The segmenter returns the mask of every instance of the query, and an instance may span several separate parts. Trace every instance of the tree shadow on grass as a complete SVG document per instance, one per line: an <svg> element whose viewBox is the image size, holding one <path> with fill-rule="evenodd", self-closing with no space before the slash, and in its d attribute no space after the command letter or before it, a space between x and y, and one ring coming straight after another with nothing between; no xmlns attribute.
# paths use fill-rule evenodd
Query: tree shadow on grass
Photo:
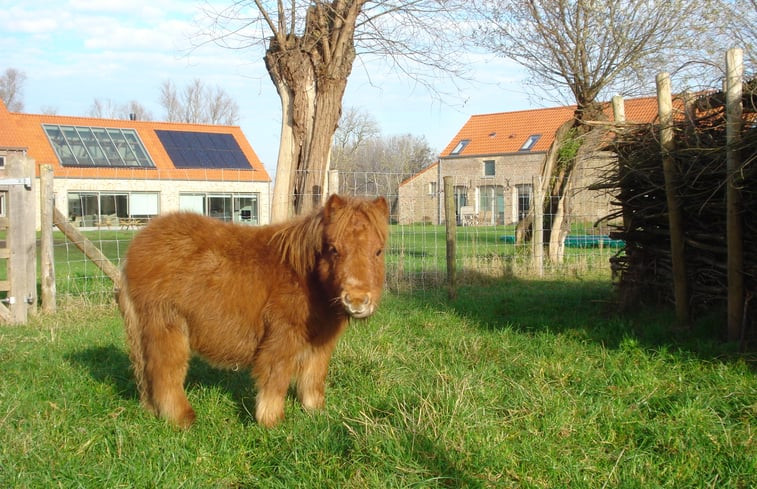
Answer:
<svg viewBox="0 0 757 489"><path fill-rule="evenodd" d="M755 343L746 356L739 354L737 345L724 342L722 336L722 319L717 311L699 315L690 329L676 328L673 308L656 305L641 306L633 310L621 311L612 286L608 280L557 279L553 280L528 280L511 277L496 280L489 277L468 277L466 283L457 288L456 298L448 299L446 291L414 291L402 296L423 306L435 302L440 308L470 319L484 329L493 330L508 328L527 334L549 333L570 335L615 349L630 338L649 348L671 347L689 352L700 358L724 360L737 357L745 360L756 370L757 364L754 359Z"/></svg>
<svg viewBox="0 0 757 489"><path fill-rule="evenodd" d="M113 386L123 400L139 402L139 395L128 355L123 349L111 343L111 345L86 348L67 355L66 359L84 367L95 381ZM242 423L254 423L254 419L247 406L254 405L255 390L248 371L244 370L235 371L215 369L199 358L193 357L190 362L189 370L185 384L185 389L191 399L191 390L199 386L211 388L218 388L230 396L236 406L237 415Z"/></svg>

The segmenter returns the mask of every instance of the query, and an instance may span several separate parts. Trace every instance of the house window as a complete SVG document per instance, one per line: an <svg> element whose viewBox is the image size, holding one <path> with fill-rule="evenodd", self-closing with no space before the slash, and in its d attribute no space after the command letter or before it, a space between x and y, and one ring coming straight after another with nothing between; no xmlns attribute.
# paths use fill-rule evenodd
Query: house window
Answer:
<svg viewBox="0 0 757 489"><path fill-rule="evenodd" d="M118 226L120 219L129 218L150 219L159 213L158 204L160 195L156 192L68 192L68 210L69 220L79 227L90 227L98 225Z"/></svg>
<svg viewBox="0 0 757 489"><path fill-rule="evenodd" d="M455 147L451 152L450 154L452 155L456 155L461 153L470 142L470 140L468 139L461 139Z"/></svg>
<svg viewBox="0 0 757 489"><path fill-rule="evenodd" d="M435 182L429 182L428 187L428 195L436 195L437 191L437 182L433 181Z"/></svg>
<svg viewBox="0 0 757 489"><path fill-rule="evenodd" d="M6 157L4 155L0 155L0 168L4 168L5 167Z"/></svg>
<svg viewBox="0 0 757 489"><path fill-rule="evenodd" d="M504 187L497 185L487 185L479 187L479 214L482 224L496 224L504 222L505 204L504 191Z"/></svg>
<svg viewBox="0 0 757 489"><path fill-rule="evenodd" d="M522 220L527 216L531 206L531 201L533 193L533 186L529 184L516 185L517 190L518 200L518 220Z"/></svg>
<svg viewBox="0 0 757 489"><path fill-rule="evenodd" d="M530 151L532 148L540 138L542 134L534 134L529 136L525 142L518 151Z"/></svg>
<svg viewBox="0 0 757 489"><path fill-rule="evenodd" d="M493 160L485 160L484 163L484 171L483 175L486 177L490 177L495 176L495 161Z"/></svg>
<svg viewBox="0 0 757 489"><path fill-rule="evenodd" d="M255 225L259 224L259 194L203 193L180 194L179 204L180 210L194 212L221 220L237 222Z"/></svg>
<svg viewBox="0 0 757 489"><path fill-rule="evenodd" d="M5 204L6 200L5 198L7 194L6 192L0 192L0 217L6 217L6 208Z"/></svg>

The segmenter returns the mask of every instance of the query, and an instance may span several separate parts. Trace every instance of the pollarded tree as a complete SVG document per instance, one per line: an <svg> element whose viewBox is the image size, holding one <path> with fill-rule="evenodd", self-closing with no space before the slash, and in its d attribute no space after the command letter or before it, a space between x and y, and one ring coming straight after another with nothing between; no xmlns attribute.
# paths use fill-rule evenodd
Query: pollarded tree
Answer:
<svg viewBox="0 0 757 489"><path fill-rule="evenodd" d="M243 1L239 0L224 9L205 11L212 22L210 30L201 36L201 40L232 48L265 47L265 65L281 99L282 123L271 219L280 220L293 214L303 212L321 203L333 137L340 118L343 94L357 55L383 59L430 87L433 77L457 71L455 51L463 46L454 30L464 24L461 17L467 10L470 3L463 0L337 0Z"/></svg>

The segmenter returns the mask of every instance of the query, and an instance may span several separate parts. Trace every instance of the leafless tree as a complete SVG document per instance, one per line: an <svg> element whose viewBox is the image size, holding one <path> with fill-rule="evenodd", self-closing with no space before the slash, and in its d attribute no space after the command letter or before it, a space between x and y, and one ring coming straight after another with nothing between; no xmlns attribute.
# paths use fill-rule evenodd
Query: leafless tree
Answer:
<svg viewBox="0 0 757 489"><path fill-rule="evenodd" d="M530 73L533 85L566 101L577 105L579 119L588 110L589 119L598 115L591 108L604 96L607 100L614 93L630 95L646 91L655 74L662 68L672 69L671 63L682 63L681 53L697 48L697 35L707 27L698 22L695 15L707 1L679 0L648 1L638 0L474 0L475 6L483 19L476 37L480 45L521 64Z"/></svg>
<svg viewBox="0 0 757 489"><path fill-rule="evenodd" d="M215 124L231 125L236 124L239 119L239 109L238 105L221 87L216 87L208 93L209 97L206 101L206 112L208 123Z"/></svg>
<svg viewBox="0 0 757 489"><path fill-rule="evenodd" d="M345 110L342 115L337 129L334 135L334 139L331 156L331 166L336 169L345 170L349 169L353 161L356 151L372 139L380 137L381 132L378 124L374 117L370 114L354 107L350 107Z"/></svg>
<svg viewBox="0 0 757 489"><path fill-rule="evenodd" d="M697 49L710 25L702 20L702 15L711 0L664 0L651 2L646 0L472 0L482 18L476 37L480 45L525 67L531 75L531 85L577 106L573 130L563 127L558 134L584 142L597 139L588 137L589 126L582 125L582 121L602 118L600 102L614 92L629 95L647 92L656 73L667 67L668 71L685 60L681 53ZM556 217L551 224L550 257L558 259L562 245L561 238L568 228L569 190L575 156L572 160L553 166L554 158L546 158L542 173L547 216L566 216L561 219ZM564 141L556 137L553 155ZM578 150L579 155L589 147Z"/></svg>
<svg viewBox="0 0 757 489"><path fill-rule="evenodd" d="M716 8L711 10L712 27L717 29L722 42L716 44L720 51L713 53L719 61L718 65L722 67L722 60L724 56L723 49L733 47L743 48L745 69L753 74L757 71L757 23L757 0L749 0L745 2L739 2L727 0L718 0Z"/></svg>
<svg viewBox="0 0 757 489"><path fill-rule="evenodd" d="M334 137L334 143L332 151L332 168L338 170L340 175L340 191L354 195L371 195L380 194L388 197L393 205L398 193L399 183L407 177L432 163L434 159L434 153L425 138L407 134L391 136L383 136L374 118L368 113L355 108L346 108Z"/></svg>
<svg viewBox="0 0 757 489"><path fill-rule="evenodd" d="M239 106L221 87L209 87L201 79L194 79L179 93L171 80L165 80L161 86L160 104L165 111L165 120L175 122L211 124L234 125L239 121Z"/></svg>
<svg viewBox="0 0 757 489"><path fill-rule="evenodd" d="M160 103L165 112L164 120L169 121L174 121L172 122L180 121L182 116L182 111L181 106L175 86L170 80L165 80L161 86Z"/></svg>
<svg viewBox="0 0 757 489"><path fill-rule="evenodd" d="M139 101L133 100L124 105L124 109L126 112L129 119L139 120L143 120L148 121L153 119L152 115Z"/></svg>
<svg viewBox="0 0 757 489"><path fill-rule="evenodd" d="M227 8L205 11L211 21L209 30L197 38L201 42L212 42L231 48L264 48L266 67L281 99L282 125L271 218L278 220L307 210L318 204L323 196L322 190L329 166L329 156L333 138L341 113L342 97L356 57L361 55L367 61L380 59L428 86L442 73L448 75L462 69L456 52L463 47L456 30L465 25L464 18L469 2L462 0L330 0L231 1Z"/></svg>
<svg viewBox="0 0 757 489"><path fill-rule="evenodd" d="M0 78L0 98L4 103L9 111L20 112L24 110L23 95L23 85L26 79L25 73L13 68L7 68Z"/></svg>
<svg viewBox="0 0 757 489"><path fill-rule="evenodd" d="M125 104L118 104L109 99L103 99L95 98L88 112L89 116L98 118L121 119L148 120L152 119L151 115L145 107L137 101L133 100Z"/></svg>

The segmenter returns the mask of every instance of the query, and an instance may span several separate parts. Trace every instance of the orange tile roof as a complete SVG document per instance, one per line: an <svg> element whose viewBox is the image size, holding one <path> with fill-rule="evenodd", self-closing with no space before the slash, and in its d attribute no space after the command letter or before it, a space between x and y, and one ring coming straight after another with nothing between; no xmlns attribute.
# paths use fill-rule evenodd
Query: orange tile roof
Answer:
<svg viewBox="0 0 757 489"><path fill-rule="evenodd" d="M37 165L48 164L53 165L53 174L57 177L68 178L127 179L206 180L265 182L272 180L241 130L239 126L224 126L147 121L138 121L68 116L14 113L9 111L0 100L0 146L10 148L25 148L28 156L36 161ZM70 167L61 165L41 125L50 124L135 129L155 165L155 168L116 167ZM155 130L168 130L231 134L252 166L252 170L224 169L176 169L157 136Z"/></svg>
<svg viewBox="0 0 757 489"><path fill-rule="evenodd" d="M475 115L471 117L441 153L441 157L505 154L517 152L532 134L541 136L529 152L546 152L553 141L556 130L565 122L574 117L576 106L559 107ZM640 98L625 100L626 121L641 122L652 122L657 115L657 101L655 97ZM470 140L463 150L453 156L451 153L460 141ZM606 114L612 113L609 103L605 109Z"/></svg>
<svg viewBox="0 0 757 489"><path fill-rule="evenodd" d="M401 182L399 186L405 185L427 172L438 167L438 161L423 168L416 173L408 177Z"/></svg>

